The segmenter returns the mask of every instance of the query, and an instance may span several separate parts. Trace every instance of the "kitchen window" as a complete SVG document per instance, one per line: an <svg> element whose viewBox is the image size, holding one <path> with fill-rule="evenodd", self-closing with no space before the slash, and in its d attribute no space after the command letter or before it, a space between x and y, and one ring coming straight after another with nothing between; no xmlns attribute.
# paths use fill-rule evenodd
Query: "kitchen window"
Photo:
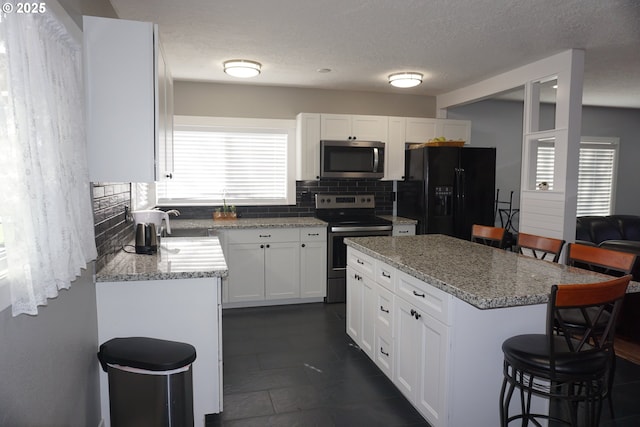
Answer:
<svg viewBox="0 0 640 427"><path fill-rule="evenodd" d="M582 137L580 147L579 170L577 200L577 216L600 215L611 215L613 211L616 183L618 154L619 150L619 139L612 137ZM538 147L536 175L536 182L546 181L551 191L553 187L553 177L554 147L552 143L546 146Z"/></svg>
<svg viewBox="0 0 640 427"><path fill-rule="evenodd" d="M222 118L176 117L174 136L174 166L173 179L157 183L157 197L159 205L219 205L223 203L238 205L278 205L295 204L295 120L240 119Z"/></svg>

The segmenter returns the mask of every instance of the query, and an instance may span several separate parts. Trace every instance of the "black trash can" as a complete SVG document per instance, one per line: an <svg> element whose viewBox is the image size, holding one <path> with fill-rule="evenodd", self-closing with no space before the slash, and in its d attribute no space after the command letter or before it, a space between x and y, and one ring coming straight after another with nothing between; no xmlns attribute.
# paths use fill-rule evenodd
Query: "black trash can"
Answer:
<svg viewBox="0 0 640 427"><path fill-rule="evenodd" d="M196 357L196 350L191 344L143 337L113 338L100 345L98 357L103 369L108 373L111 427L190 427L194 426L192 372L191 366Z"/></svg>

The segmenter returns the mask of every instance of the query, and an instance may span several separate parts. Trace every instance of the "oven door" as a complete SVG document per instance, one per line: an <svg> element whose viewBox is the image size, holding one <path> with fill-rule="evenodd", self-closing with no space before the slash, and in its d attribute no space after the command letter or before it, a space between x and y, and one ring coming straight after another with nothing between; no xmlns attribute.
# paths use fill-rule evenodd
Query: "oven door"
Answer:
<svg viewBox="0 0 640 427"><path fill-rule="evenodd" d="M328 232L328 268L327 275L328 279L341 278L346 278L347 248L344 242L344 238L355 237L382 236L390 236L392 233L391 226L374 226L370 227L329 227Z"/></svg>

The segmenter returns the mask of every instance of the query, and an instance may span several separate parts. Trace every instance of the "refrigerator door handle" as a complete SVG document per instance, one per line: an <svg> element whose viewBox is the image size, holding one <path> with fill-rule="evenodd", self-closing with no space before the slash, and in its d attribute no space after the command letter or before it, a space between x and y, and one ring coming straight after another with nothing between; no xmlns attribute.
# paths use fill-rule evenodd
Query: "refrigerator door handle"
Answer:
<svg viewBox="0 0 640 427"><path fill-rule="evenodd" d="M465 204L466 200L466 179L465 172L464 168L459 168L458 170L459 182L459 196L461 207L460 205L461 209L462 212L466 212L466 208Z"/></svg>

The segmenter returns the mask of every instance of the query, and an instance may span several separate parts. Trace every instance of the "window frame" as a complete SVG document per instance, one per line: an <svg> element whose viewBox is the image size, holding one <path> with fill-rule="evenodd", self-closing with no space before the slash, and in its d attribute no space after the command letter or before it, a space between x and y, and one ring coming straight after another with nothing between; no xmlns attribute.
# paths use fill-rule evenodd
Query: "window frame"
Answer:
<svg viewBox="0 0 640 427"><path fill-rule="evenodd" d="M174 131L186 130L207 131L257 131L264 130L265 132L282 131L287 134L285 185L285 197L281 199L253 199L240 201L227 199L227 204L234 204L238 206L249 206L268 205L283 206L296 204L295 184L296 138L296 121L283 119L238 118L191 116L174 116ZM224 200L180 199L172 199L160 198L160 187L164 183L160 182L156 184L156 201L158 206L221 206Z"/></svg>

